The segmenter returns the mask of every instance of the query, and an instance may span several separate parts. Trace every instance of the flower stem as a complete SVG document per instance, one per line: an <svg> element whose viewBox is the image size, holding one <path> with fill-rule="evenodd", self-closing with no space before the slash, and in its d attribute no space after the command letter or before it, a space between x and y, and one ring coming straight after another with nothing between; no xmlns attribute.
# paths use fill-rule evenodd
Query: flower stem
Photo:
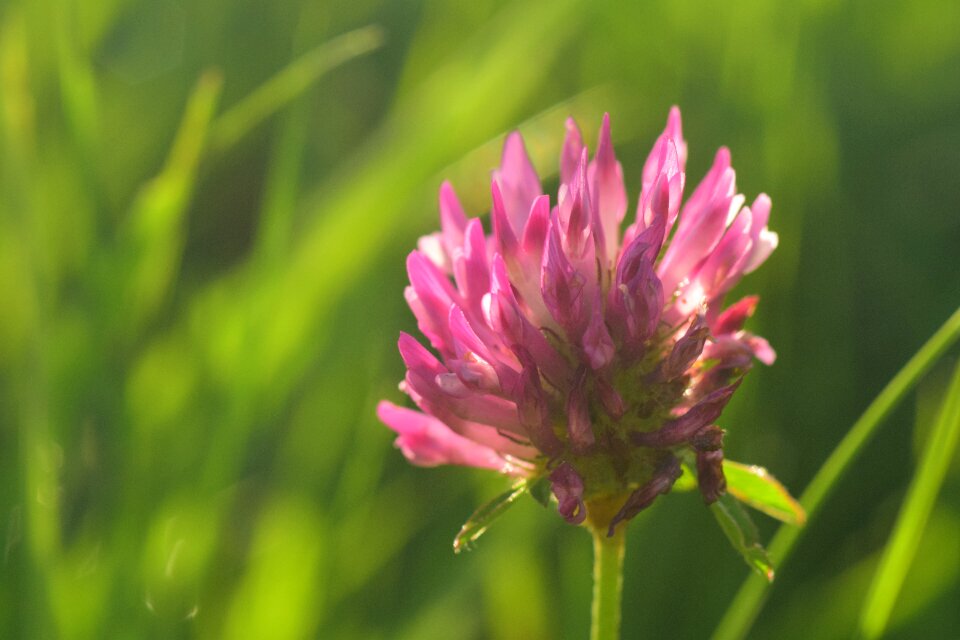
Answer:
<svg viewBox="0 0 960 640"><path fill-rule="evenodd" d="M592 609L591 640L618 640L621 614L622 576L626 526L622 525L616 528L612 537L608 537L606 528L589 527L593 536L594 556L594 580Z"/></svg>

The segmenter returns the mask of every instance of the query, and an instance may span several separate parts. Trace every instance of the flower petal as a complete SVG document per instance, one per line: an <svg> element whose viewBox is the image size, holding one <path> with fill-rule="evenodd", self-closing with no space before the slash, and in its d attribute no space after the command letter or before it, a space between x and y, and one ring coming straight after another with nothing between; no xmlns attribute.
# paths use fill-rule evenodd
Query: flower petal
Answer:
<svg viewBox="0 0 960 640"><path fill-rule="evenodd" d="M504 146L500 168L494 171L494 180L499 183L502 192L505 210L514 234L519 235L525 226L527 216L534 199L543 193L540 181L526 151L522 136L515 131L507 136Z"/></svg>
<svg viewBox="0 0 960 640"><path fill-rule="evenodd" d="M490 469L503 473L514 475L521 475L522 467L512 464L502 455L490 448L476 443L456 433L437 419L420 412L400 407L386 401L381 401L377 408L377 415L386 425L398 434L395 443L411 463L421 466L432 466L451 464Z"/></svg>

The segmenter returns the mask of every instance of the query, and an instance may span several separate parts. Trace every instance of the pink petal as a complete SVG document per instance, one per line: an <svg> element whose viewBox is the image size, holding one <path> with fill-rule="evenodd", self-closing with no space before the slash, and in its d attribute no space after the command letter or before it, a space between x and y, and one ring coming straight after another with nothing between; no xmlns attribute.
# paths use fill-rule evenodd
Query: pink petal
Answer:
<svg viewBox="0 0 960 640"><path fill-rule="evenodd" d="M713 324L711 328L714 335L730 334L742 330L747 319L753 315L759 300L759 296L746 296L723 311Z"/></svg>
<svg viewBox="0 0 960 640"><path fill-rule="evenodd" d="M377 415L386 425L398 434L395 443L409 461L420 466L435 466L445 464L451 464L490 469L503 473L522 475L522 468L512 464L494 450L474 442L455 433L439 420L418 411L403 408L382 400L377 406Z"/></svg>
<svg viewBox="0 0 960 640"><path fill-rule="evenodd" d="M540 181L525 149L522 137L518 132L513 132L506 137L500 168L494 172L494 180L500 184L507 216L510 222L514 234L518 235L522 232L533 200L542 193Z"/></svg>
<svg viewBox="0 0 960 640"><path fill-rule="evenodd" d="M743 269L743 273L750 273L760 266L778 246L778 235L767 228L771 204L769 197L765 194L761 193L755 200L751 207L753 211L754 219L751 228L751 233L753 244L750 255L746 260Z"/></svg>
<svg viewBox="0 0 960 640"><path fill-rule="evenodd" d="M568 184L573 180L577 166L580 160L584 146L579 128L573 118L567 118L565 125L566 127L566 133L562 149L560 167L561 184Z"/></svg>
<svg viewBox="0 0 960 640"><path fill-rule="evenodd" d="M547 396L542 387L536 364L531 355L520 347L516 352L522 368L520 377L515 392L516 404L520 422L525 429L531 441L537 449L550 455L557 455L562 449L562 445L553 430Z"/></svg>
<svg viewBox="0 0 960 640"><path fill-rule="evenodd" d="M541 273L541 292L545 303L551 315L565 330L572 341L577 341L584 326L584 309L583 292L585 279L573 266L567 258L562 248L559 221L554 217L548 234Z"/></svg>
<svg viewBox="0 0 960 640"><path fill-rule="evenodd" d="M700 355L703 349L710 332L703 314L698 314L693 320L684 335L678 339L662 367L661 374L664 380L672 380L681 376L690 368Z"/></svg>
<svg viewBox="0 0 960 640"><path fill-rule="evenodd" d="M502 259L499 255L495 255L493 261L491 294L487 306L488 321L492 330L503 337L505 342L510 346L517 345L529 352L539 368L555 387L564 388L567 384L570 374L570 368L566 361L549 343L538 329L532 325L524 314L515 296Z"/></svg>
<svg viewBox="0 0 960 640"><path fill-rule="evenodd" d="M589 401L587 385L587 369L581 365L575 376L573 386L568 395L566 407L568 431L573 449L579 453L585 453L594 445L594 435L589 410Z"/></svg>
<svg viewBox="0 0 960 640"><path fill-rule="evenodd" d="M509 261L516 260L519 248L516 236L509 220L501 192L501 187L495 179L491 184L492 205L491 220L497 251Z"/></svg>
<svg viewBox="0 0 960 640"><path fill-rule="evenodd" d="M467 220L462 207L459 202L452 186L448 181L444 181L440 187L439 196L439 205L443 245L448 255L452 254L454 248L459 247L463 244L463 235L467 224Z"/></svg>
<svg viewBox="0 0 960 640"><path fill-rule="evenodd" d="M450 353L452 346L446 325L449 306L455 302L460 302L460 297L446 276L434 263L418 251L414 251L407 257L407 270L411 285L406 295L408 302L418 321L419 328L430 340L432 345L442 354Z"/></svg>
<svg viewBox="0 0 960 640"><path fill-rule="evenodd" d="M657 269L666 292L673 293L681 282L695 271L704 258L710 254L722 237L727 225L731 206L735 204L735 174L729 163L729 153L725 148L721 148L710 171L683 208L675 235Z"/></svg>
<svg viewBox="0 0 960 640"><path fill-rule="evenodd" d="M602 300L598 291L595 296L589 323L584 333L582 345L588 363L593 370L598 370L604 368L613 360L615 353L615 346L612 338L606 326Z"/></svg>
<svg viewBox="0 0 960 640"><path fill-rule="evenodd" d="M611 138L609 113L604 115L598 139L598 145L594 159L590 164L588 172L589 181L596 203L597 213L604 239L603 254L607 263L615 257L618 248L619 228L627 209L627 196L624 184L622 167L615 157Z"/></svg>
<svg viewBox="0 0 960 640"><path fill-rule="evenodd" d="M474 218L467 225L462 249L458 249L453 252L453 273L460 293L469 308L475 313L479 313L482 297L489 289L489 267L487 262L486 239L479 219Z"/></svg>

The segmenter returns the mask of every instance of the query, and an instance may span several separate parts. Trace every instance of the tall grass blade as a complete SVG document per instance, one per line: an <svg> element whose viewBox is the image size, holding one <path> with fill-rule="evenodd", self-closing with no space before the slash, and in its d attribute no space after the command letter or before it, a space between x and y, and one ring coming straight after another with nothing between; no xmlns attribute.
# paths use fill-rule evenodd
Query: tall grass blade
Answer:
<svg viewBox="0 0 960 640"><path fill-rule="evenodd" d="M800 499L809 521L814 518L820 506L886 417L892 412L945 352L960 336L960 309L958 309L893 378L868 407L822 466ZM744 582L712 636L716 640L731 640L745 638L764 603L769 584L758 576L751 575ZM774 537L769 549L772 562L781 569L802 534L809 527L802 529L783 525Z"/></svg>
<svg viewBox="0 0 960 640"><path fill-rule="evenodd" d="M907 573L912 563L960 438L960 364L957 365L940 413L929 436L918 467L870 588L860 619L860 632L864 638L873 639L883 635Z"/></svg>
<svg viewBox="0 0 960 640"><path fill-rule="evenodd" d="M384 41L383 31L377 26L371 25L339 36L303 55L263 84L252 93L227 111L215 122L211 134L211 144L215 151L224 151L233 145L249 131L293 100L325 73L354 58L377 49Z"/></svg>

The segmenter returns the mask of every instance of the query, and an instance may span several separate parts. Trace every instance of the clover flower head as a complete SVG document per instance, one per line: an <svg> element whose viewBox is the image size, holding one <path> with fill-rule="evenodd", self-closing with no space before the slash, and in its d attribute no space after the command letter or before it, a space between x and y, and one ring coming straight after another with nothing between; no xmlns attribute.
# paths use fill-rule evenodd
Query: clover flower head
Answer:
<svg viewBox="0 0 960 640"><path fill-rule="evenodd" d="M724 493L723 432L716 421L755 359L770 365L776 356L766 340L743 329L758 304L754 295L725 306L724 298L739 280L762 264L777 245L777 235L767 229L771 200L762 193L748 206L737 191L729 150L721 147L705 177L684 202L686 150L678 108L673 108L643 167L637 208L627 221L628 203L622 168L613 151L609 116L604 116L592 159L573 120L568 118L560 162L560 186L555 200L546 195L518 132L506 137L501 164L492 174L489 232L478 218L467 218L449 182L439 188L440 231L422 238L406 261L410 284L404 293L429 348L407 333L400 336L399 349L408 372L400 387L419 409L404 408L383 400L377 408L380 419L397 433L396 444L413 464L425 466L456 464L490 469L506 475L549 479L561 516L575 524L589 518L612 531L672 488L686 460L694 467L703 499L710 504Z"/></svg>

